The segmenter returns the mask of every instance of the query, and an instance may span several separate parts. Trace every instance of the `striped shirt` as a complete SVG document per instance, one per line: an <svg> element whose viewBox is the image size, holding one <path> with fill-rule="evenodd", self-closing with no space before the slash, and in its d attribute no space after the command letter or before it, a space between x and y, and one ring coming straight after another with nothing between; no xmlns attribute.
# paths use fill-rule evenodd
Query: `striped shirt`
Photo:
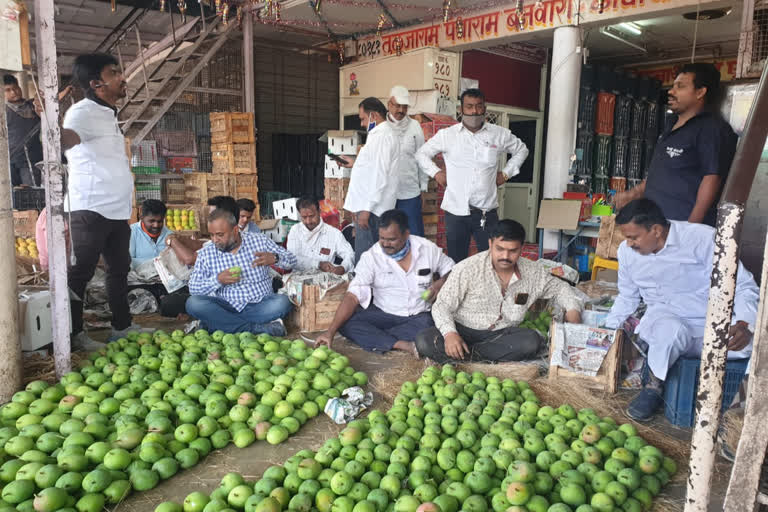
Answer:
<svg viewBox="0 0 768 512"><path fill-rule="evenodd" d="M291 269L296 265L296 257L264 235L257 234L241 233L242 244L236 251L225 253L221 251L212 243L205 245L199 250L195 266L190 278L189 289L191 294L213 296L226 300L236 311L242 311L249 303L257 303L273 293L272 280L267 266L252 267L256 252L265 252L276 253L279 259L278 266L286 270ZM217 278L220 273L235 266L241 267L241 278L239 282L229 285L222 285Z"/></svg>

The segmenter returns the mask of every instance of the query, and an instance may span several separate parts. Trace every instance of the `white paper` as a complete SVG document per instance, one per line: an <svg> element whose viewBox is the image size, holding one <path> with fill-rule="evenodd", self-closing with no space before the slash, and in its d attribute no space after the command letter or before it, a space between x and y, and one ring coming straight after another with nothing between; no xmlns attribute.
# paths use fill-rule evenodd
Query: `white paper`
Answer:
<svg viewBox="0 0 768 512"><path fill-rule="evenodd" d="M582 324L556 323L554 325L552 358L550 364L561 367L573 372L589 376L596 376L607 353L613 345L617 331L609 329L603 329Z"/></svg>

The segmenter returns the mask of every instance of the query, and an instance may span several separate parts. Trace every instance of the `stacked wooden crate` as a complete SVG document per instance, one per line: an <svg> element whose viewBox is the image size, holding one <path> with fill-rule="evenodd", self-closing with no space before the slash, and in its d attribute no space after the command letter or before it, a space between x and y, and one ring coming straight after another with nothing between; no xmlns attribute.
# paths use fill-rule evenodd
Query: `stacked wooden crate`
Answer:
<svg viewBox="0 0 768 512"><path fill-rule="evenodd" d="M430 179L427 192L422 192L422 216L424 227L425 238L437 244L439 220L439 216L441 212L440 207L441 200L438 196L438 185L434 179Z"/></svg>
<svg viewBox="0 0 768 512"><path fill-rule="evenodd" d="M345 131L329 131L327 135L328 139L328 154L325 158L324 181L325 197L342 215L344 220L351 221L353 217L351 212L344 211L343 207L349 187L351 172L351 168L341 167L330 155L356 155L361 141L359 132L352 130Z"/></svg>
<svg viewBox="0 0 768 512"><path fill-rule="evenodd" d="M258 220L259 216L256 150L256 144L253 113L229 112L210 113L211 145L212 170L214 176L225 176L229 179L223 187L228 193L215 195L230 195L236 199L247 198L255 202L257 207L254 213L254 220ZM202 192L201 188L197 187L198 192ZM212 197L209 192L207 197Z"/></svg>

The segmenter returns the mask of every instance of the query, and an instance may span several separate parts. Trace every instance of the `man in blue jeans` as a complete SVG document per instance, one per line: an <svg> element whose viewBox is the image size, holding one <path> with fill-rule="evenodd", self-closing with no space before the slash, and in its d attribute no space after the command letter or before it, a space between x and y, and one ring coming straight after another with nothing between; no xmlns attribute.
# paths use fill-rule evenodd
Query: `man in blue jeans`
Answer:
<svg viewBox="0 0 768 512"><path fill-rule="evenodd" d="M212 243L204 246L199 252L189 285L191 295L186 304L187 313L201 322L201 326L210 330L220 330L231 333L244 332L263 332L276 336L283 336L286 332L281 319L293 308L287 296L274 294L268 267L275 264L284 269L292 269L296 264L296 257L263 235L240 232L237 218L228 210L216 209L209 215L208 228Z"/></svg>

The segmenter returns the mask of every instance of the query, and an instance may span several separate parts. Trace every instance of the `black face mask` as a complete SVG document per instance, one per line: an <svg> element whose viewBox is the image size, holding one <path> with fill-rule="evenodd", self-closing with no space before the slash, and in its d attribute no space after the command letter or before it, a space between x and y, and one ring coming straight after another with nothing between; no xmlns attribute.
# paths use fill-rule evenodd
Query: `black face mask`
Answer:
<svg viewBox="0 0 768 512"><path fill-rule="evenodd" d="M222 247L223 246L216 245L217 249L224 253L228 253L230 252L237 247L238 243L239 242L235 239L230 243Z"/></svg>

